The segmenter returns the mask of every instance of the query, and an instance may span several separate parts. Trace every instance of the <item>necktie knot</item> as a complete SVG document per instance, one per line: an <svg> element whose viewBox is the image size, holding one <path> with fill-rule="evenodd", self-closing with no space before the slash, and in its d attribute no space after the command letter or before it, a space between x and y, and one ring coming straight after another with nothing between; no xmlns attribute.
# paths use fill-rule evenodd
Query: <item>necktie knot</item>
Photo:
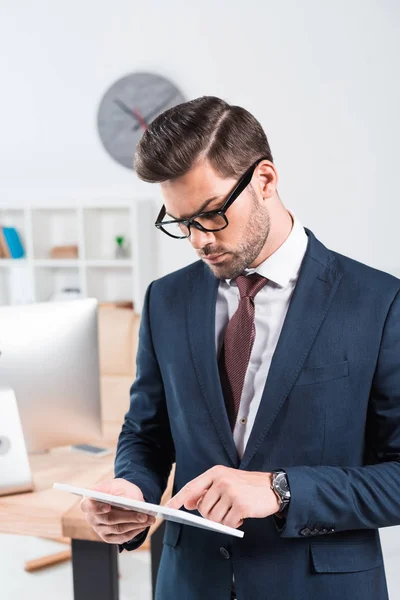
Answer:
<svg viewBox="0 0 400 600"><path fill-rule="evenodd" d="M257 273L255 273L247 276L243 275L239 275L235 280L239 290L240 294L240 299L245 297L249 297L253 299L259 291L263 288L267 281L267 279Z"/></svg>

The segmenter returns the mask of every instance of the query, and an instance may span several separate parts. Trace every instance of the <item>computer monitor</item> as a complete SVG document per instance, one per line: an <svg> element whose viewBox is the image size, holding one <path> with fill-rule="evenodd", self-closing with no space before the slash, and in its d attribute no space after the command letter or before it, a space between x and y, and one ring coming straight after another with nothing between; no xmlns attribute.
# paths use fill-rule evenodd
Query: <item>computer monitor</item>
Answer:
<svg viewBox="0 0 400 600"><path fill-rule="evenodd" d="M28 452L46 450L54 447L99 440L101 435L101 413L98 335L97 299L91 298L0 307L0 386L7 386L14 390Z"/></svg>

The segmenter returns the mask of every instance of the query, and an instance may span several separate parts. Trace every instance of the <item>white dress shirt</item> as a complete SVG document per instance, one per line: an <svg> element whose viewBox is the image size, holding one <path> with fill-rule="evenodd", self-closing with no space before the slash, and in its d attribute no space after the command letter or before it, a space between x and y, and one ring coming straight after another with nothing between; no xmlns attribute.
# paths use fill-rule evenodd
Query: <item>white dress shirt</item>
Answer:
<svg viewBox="0 0 400 600"><path fill-rule="evenodd" d="M275 252L256 268L246 269L244 273L249 274L256 272L269 280L255 297L255 323L256 335L245 379L238 416L234 432L234 439L239 456L242 457L252 429L260 403L270 366L296 283L301 265L307 246L308 238L303 227L291 212L293 222L292 230L286 240ZM222 344L226 326L238 307L240 296L235 280L221 280L218 290L216 309L216 347L218 356Z"/></svg>

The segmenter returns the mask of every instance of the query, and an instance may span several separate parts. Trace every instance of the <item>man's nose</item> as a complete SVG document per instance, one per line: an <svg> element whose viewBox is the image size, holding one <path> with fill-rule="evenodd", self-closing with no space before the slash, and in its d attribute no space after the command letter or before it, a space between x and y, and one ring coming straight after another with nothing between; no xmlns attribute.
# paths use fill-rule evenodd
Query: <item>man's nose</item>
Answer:
<svg viewBox="0 0 400 600"><path fill-rule="evenodd" d="M215 239L215 236L213 232L206 232L198 229L194 227L191 227L191 232L189 240L195 250L200 250L207 245L214 243Z"/></svg>

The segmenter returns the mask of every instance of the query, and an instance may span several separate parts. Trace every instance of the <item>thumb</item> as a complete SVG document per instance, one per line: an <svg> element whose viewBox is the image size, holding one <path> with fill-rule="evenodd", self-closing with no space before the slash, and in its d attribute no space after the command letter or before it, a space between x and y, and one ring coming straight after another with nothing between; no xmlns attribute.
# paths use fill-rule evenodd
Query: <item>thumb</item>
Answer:
<svg viewBox="0 0 400 600"><path fill-rule="evenodd" d="M92 490L99 491L105 493L111 493L115 494L115 491L111 491L111 487L113 483L113 480L107 480L105 481L99 482L91 487Z"/></svg>
<svg viewBox="0 0 400 600"><path fill-rule="evenodd" d="M122 478L114 478L116 479L100 482L94 486L93 485L93 490L99 491L117 496L122 496L137 500L144 500L142 492L139 487L132 483Z"/></svg>

